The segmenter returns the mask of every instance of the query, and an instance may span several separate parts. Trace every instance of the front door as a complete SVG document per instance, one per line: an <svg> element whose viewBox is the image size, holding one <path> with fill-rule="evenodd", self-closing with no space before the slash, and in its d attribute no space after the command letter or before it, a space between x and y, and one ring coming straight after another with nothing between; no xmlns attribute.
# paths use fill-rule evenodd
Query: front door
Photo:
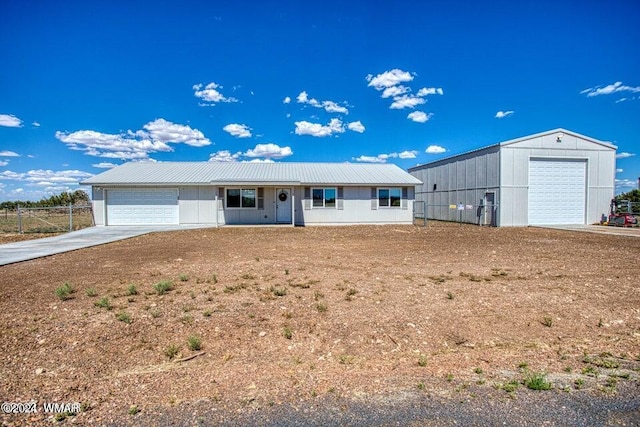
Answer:
<svg viewBox="0 0 640 427"><path fill-rule="evenodd" d="M285 188L277 188L276 191L276 222L281 223L292 223L292 212L291 189Z"/></svg>

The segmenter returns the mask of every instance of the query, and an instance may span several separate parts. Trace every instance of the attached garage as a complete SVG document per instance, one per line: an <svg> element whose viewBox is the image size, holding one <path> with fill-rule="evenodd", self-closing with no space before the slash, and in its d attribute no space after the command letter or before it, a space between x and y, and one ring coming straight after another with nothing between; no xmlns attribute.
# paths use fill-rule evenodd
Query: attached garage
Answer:
<svg viewBox="0 0 640 427"><path fill-rule="evenodd" d="M586 199L586 160L548 159L531 159L529 163L529 190L528 209L529 225L568 224L585 224Z"/></svg>
<svg viewBox="0 0 640 427"><path fill-rule="evenodd" d="M109 225L147 225L170 224L177 225L179 220L178 209L178 190L157 188L151 189L128 189L111 189L106 191L106 223Z"/></svg>
<svg viewBox="0 0 640 427"><path fill-rule="evenodd" d="M460 217L463 222L504 226L583 224L597 223L603 214L608 214L610 200L614 195L616 147L608 143L564 129L557 129L503 142L409 169L409 173L424 183L416 193L416 202L425 204L426 218L457 221ZM448 207L457 205L473 206L472 210L465 209L461 216Z"/></svg>

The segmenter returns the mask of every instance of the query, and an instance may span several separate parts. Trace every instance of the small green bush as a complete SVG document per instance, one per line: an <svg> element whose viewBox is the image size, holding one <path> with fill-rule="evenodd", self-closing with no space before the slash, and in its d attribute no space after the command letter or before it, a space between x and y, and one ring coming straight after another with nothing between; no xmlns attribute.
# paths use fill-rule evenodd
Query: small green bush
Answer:
<svg viewBox="0 0 640 427"><path fill-rule="evenodd" d="M421 354L418 359L418 364L420 367L424 367L427 366L427 356L423 354Z"/></svg>
<svg viewBox="0 0 640 427"><path fill-rule="evenodd" d="M139 413L140 411L140 410L137 405L131 405L128 410L128 414L131 415L135 415Z"/></svg>
<svg viewBox="0 0 640 427"><path fill-rule="evenodd" d="M137 289L135 284L130 284L128 287L127 291L128 295L133 296L133 295L137 295L138 293Z"/></svg>
<svg viewBox="0 0 640 427"><path fill-rule="evenodd" d="M154 287L155 290L158 295L163 295L169 291L173 289L173 283L170 281L162 281L155 284Z"/></svg>
<svg viewBox="0 0 640 427"><path fill-rule="evenodd" d="M131 321L131 316L127 313L123 311L116 315L116 319L125 323L130 324L132 320Z"/></svg>
<svg viewBox="0 0 640 427"><path fill-rule="evenodd" d="M177 356L179 352L179 348L177 345L173 344L170 344L165 350L165 355L171 360Z"/></svg>
<svg viewBox="0 0 640 427"><path fill-rule="evenodd" d="M524 385L528 388L534 390L549 390L552 386L550 382L546 378L546 374L537 372L532 372L527 375L524 381Z"/></svg>
<svg viewBox="0 0 640 427"><path fill-rule="evenodd" d="M201 339L194 335L192 335L188 337L188 344L189 348L193 351L197 351L201 350L202 346Z"/></svg>
<svg viewBox="0 0 640 427"><path fill-rule="evenodd" d="M287 327L285 327L283 331L283 336L287 339L292 339L292 332L291 328Z"/></svg>
<svg viewBox="0 0 640 427"><path fill-rule="evenodd" d="M97 294L97 292L95 288L89 288L85 290L87 296L92 297L96 296Z"/></svg>
<svg viewBox="0 0 640 427"><path fill-rule="evenodd" d="M110 310L113 308L108 298L106 297L102 297L101 299L96 302L95 301L95 306L109 310Z"/></svg>
<svg viewBox="0 0 640 427"><path fill-rule="evenodd" d="M189 280L189 279L188 275L184 274L180 274L179 279L181 280L179 281L185 282Z"/></svg>
<svg viewBox="0 0 640 427"><path fill-rule="evenodd" d="M67 282L65 282L62 286L58 287L55 291L56 296L61 300L64 301L70 298L70 294L74 292L74 290L71 285Z"/></svg>

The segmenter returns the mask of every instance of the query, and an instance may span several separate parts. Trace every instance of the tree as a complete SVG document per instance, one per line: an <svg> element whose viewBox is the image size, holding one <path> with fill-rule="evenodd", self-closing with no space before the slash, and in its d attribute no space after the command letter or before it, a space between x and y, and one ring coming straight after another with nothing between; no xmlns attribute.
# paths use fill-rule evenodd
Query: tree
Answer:
<svg viewBox="0 0 640 427"><path fill-rule="evenodd" d="M633 203L640 203L640 191L639 189L635 189L630 191L629 192L620 194L615 197L616 201L627 200Z"/></svg>

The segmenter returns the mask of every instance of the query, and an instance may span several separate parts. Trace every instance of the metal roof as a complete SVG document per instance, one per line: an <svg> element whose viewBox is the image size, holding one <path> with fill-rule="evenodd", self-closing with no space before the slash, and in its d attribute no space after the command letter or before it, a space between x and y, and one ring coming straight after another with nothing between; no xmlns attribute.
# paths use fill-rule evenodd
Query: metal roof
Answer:
<svg viewBox="0 0 640 427"><path fill-rule="evenodd" d="M474 153L478 153L488 149L510 145L555 133L562 133L574 136L614 150L618 148L610 143L602 141L568 130L561 128L555 129L530 135L509 140L460 153L455 155L449 156L423 164L419 164L408 169L410 172L423 169L426 167L431 167L440 162L447 162L453 159Z"/></svg>
<svg viewBox="0 0 640 427"><path fill-rule="evenodd" d="M169 184L198 185L224 184L229 185L249 184L266 185L324 185L328 184L339 185L419 185L423 183L394 164L315 163L278 162L274 163L206 162L163 162L159 163L129 162L99 174L82 182L83 185L165 185Z"/></svg>

